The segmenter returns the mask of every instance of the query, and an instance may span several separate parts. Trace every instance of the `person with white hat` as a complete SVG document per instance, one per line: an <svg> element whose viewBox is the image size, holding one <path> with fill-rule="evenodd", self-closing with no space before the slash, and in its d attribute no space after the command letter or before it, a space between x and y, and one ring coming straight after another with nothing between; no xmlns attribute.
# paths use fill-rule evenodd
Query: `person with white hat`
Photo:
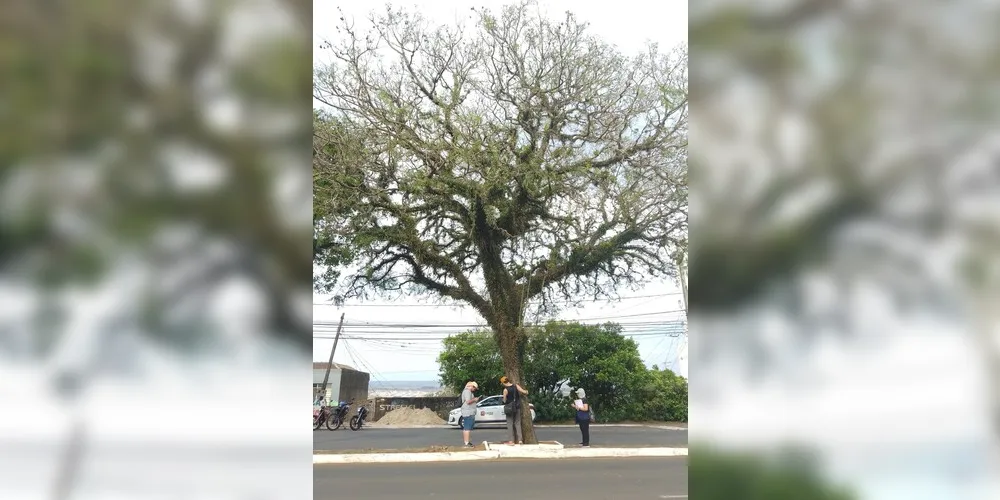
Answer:
<svg viewBox="0 0 1000 500"><path fill-rule="evenodd" d="M466 385L461 397L462 403L461 412L461 416L463 433L464 445L468 447L473 447L471 440L471 432L474 426L477 406L476 405L480 398L474 396L474 391L478 390L478 386L477 382L470 380Z"/></svg>
<svg viewBox="0 0 1000 500"><path fill-rule="evenodd" d="M591 420L590 406L586 398L586 391L582 388L576 389L577 398L571 406L576 410L576 415L575 419L581 430L582 438L581 446L585 447L590 447L589 427Z"/></svg>

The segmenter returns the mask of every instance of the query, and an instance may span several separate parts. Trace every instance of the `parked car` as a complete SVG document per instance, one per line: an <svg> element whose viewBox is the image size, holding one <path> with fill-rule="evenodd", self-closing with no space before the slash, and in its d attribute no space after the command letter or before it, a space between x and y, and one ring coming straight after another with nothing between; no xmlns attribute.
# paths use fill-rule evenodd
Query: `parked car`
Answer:
<svg viewBox="0 0 1000 500"><path fill-rule="evenodd" d="M494 395L481 400L477 403L477 413L475 418L474 427L482 425L506 425L506 418L504 412L502 395ZM460 428L462 423L461 408L457 408L449 411L448 424ZM536 414L533 405L529 404L532 421L536 419Z"/></svg>

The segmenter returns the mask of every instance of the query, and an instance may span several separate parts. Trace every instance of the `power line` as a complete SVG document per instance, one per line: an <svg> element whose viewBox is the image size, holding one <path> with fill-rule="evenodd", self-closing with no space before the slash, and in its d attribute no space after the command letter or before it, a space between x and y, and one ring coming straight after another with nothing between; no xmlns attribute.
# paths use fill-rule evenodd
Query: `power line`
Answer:
<svg viewBox="0 0 1000 500"><path fill-rule="evenodd" d="M354 328L367 326L372 327L420 328L437 328L446 327L469 328L484 328L489 326L483 323L475 324L447 323L394 323L388 322L382 323L362 322L345 323L345 326ZM625 315L557 320L553 321L581 322L590 321L602 321L626 318L642 317L659 315L680 313L685 312L681 309L674 309L654 312ZM314 321L313 326L328 327L332 327L334 322L322 321ZM528 324L527 326L542 326L542 324Z"/></svg>
<svg viewBox="0 0 1000 500"><path fill-rule="evenodd" d="M358 330L369 330L375 328L399 329L428 328L465 329L474 328L489 328L488 325L480 324L433 323L413 323L409 324L399 323L374 323L362 324L356 323L354 324L345 324L345 329ZM638 321L622 322L615 322L616 325L625 326L664 325L670 324L677 325L681 325L686 321L682 319L669 319L665 320ZM332 324L322 323L317 323L312 326L325 330L336 331ZM533 328L544 327L544 324L527 324L525 327ZM588 324L591 326L599 326L601 325Z"/></svg>
<svg viewBox="0 0 1000 500"><path fill-rule="evenodd" d="M351 328L345 330L345 334L353 336L369 336L376 337L381 335L400 336L404 338L424 338L430 336L447 336L467 333L471 330L460 328L447 328L413 329L383 328L367 329ZM663 332L674 332L683 333L685 329L683 323L650 323L624 326L620 329L622 333ZM314 330L313 338L333 338L336 332L323 328Z"/></svg>
<svg viewBox="0 0 1000 500"><path fill-rule="evenodd" d="M342 339L361 340L369 341L377 343L378 341L413 342L443 341L450 336L435 336L413 337L363 337L350 335L342 335ZM620 334L626 337L657 337L661 336L674 337L682 336L684 332L654 332L627 333ZM314 338L331 340L332 337L314 336Z"/></svg>
<svg viewBox="0 0 1000 500"><path fill-rule="evenodd" d="M381 378L377 370L365 361L359 352L355 351L350 344L346 344L349 351L357 355L357 358L360 363L362 368L366 370L374 380L388 389L395 391L396 388L389 385L385 380Z"/></svg>
<svg viewBox="0 0 1000 500"><path fill-rule="evenodd" d="M411 346L417 346L427 342L440 342L459 335L464 332L425 332L420 335L405 336L399 332L361 332L357 333L342 334L342 339L348 339L369 341L376 344L380 343L384 344L404 347ZM631 338L672 337L683 337L686 333L681 329L671 329L658 328L654 329L641 329L619 332L622 336ZM327 334L315 334L313 340L332 340L334 336Z"/></svg>
<svg viewBox="0 0 1000 500"><path fill-rule="evenodd" d="M392 329L347 329L346 333L354 337L363 336L375 338L386 336L417 339L436 336L451 336L475 332L465 329L446 329L436 328L434 329L406 330ZM685 331L682 325L655 324L646 326L638 326L620 329L620 333L626 334L641 333L672 332L681 333ZM316 329L313 334L313 338L334 338L335 333L328 330ZM489 331L479 331L484 332L489 333Z"/></svg>
<svg viewBox="0 0 1000 500"><path fill-rule="evenodd" d="M344 307L342 308L352 307L444 307L448 308L459 307L470 307L463 304L365 304L344 304L339 306L336 304L320 302L314 302L313 306ZM673 292L669 293L622 297L615 299L590 299L573 301L569 300L561 301L550 301L551 304L566 304L606 302L611 303L628 300L652 298L677 296L683 294L680 292Z"/></svg>
<svg viewBox="0 0 1000 500"><path fill-rule="evenodd" d="M459 335L468 332L455 330L454 331L436 330L434 331L408 332L396 331L355 331L344 334L344 338L370 338L375 339L398 338L406 340L417 340L437 337L442 338ZM683 328L677 327L671 328L660 325L640 328L625 329L620 332L621 335L652 334L673 334L682 335L685 333ZM330 332L314 332L313 339L333 339L335 335Z"/></svg>
<svg viewBox="0 0 1000 500"><path fill-rule="evenodd" d="M353 337L387 338L385 336L403 338L408 340L435 337L445 337L470 332L469 328L457 327L444 328L440 327L420 328L380 327L353 327L345 329L345 335ZM619 325L623 334L652 333L675 333L680 334L686 331L684 322L675 322L636 322ZM313 337L330 339L335 334L334 330L321 327L314 329Z"/></svg>

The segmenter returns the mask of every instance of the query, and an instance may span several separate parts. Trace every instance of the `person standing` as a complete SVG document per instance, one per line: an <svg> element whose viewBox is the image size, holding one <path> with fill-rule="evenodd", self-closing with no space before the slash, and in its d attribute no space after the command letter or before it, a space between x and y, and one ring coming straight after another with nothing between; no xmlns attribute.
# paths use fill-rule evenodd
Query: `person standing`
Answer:
<svg viewBox="0 0 1000 500"><path fill-rule="evenodd" d="M523 431L521 427L522 418L521 413L521 396L529 393L519 385L511 382L506 376L501 376L500 381L504 388L503 393L504 411L508 429L511 434L511 443L523 444Z"/></svg>
<svg viewBox="0 0 1000 500"><path fill-rule="evenodd" d="M474 391L478 390L478 384L474 381L468 381L461 395L462 405L461 409L463 436L465 446L470 447L474 446L471 441L471 432L474 426L477 406L476 405L480 398L474 395Z"/></svg>
<svg viewBox="0 0 1000 500"><path fill-rule="evenodd" d="M582 388L576 389L577 398L571 406L576 410L576 415L575 419L580 428L582 436L581 446L585 447L590 447L590 441L589 428L591 420L590 406L586 398L586 391Z"/></svg>

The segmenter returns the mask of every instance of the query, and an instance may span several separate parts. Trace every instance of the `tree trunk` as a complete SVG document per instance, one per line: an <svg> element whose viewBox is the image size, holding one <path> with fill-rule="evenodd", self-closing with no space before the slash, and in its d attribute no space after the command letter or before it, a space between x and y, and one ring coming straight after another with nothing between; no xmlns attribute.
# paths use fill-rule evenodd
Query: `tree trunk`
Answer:
<svg viewBox="0 0 1000 500"><path fill-rule="evenodd" d="M522 331L516 327L508 325L503 325L496 332L497 338L506 376L515 384L519 384L530 392L536 388L524 387L522 375L523 348L524 337ZM535 434L529 406L530 402L527 396L521 394L521 428L524 444L538 444Z"/></svg>

